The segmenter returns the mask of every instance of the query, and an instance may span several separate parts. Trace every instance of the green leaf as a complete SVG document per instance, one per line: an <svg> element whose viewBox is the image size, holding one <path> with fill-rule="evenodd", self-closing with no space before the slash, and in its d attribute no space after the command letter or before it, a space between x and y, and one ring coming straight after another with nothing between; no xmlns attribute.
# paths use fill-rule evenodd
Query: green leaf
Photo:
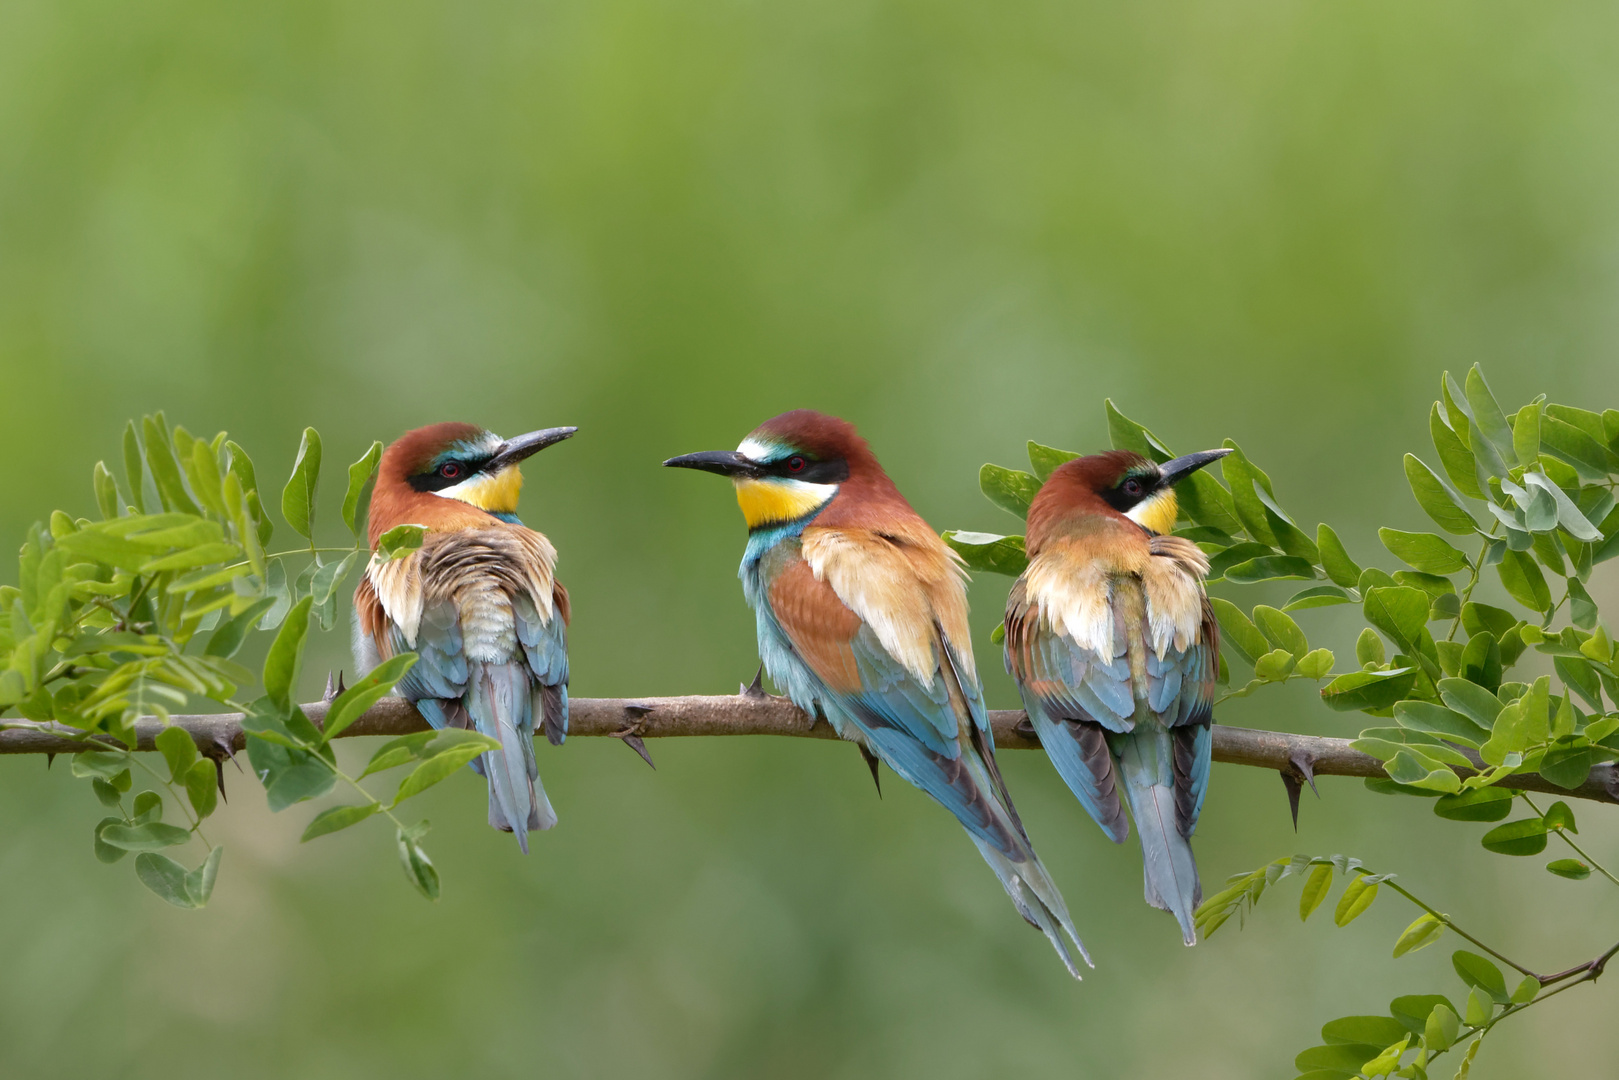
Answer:
<svg viewBox="0 0 1619 1080"><path fill-rule="evenodd" d="M134 422L130 421L127 425L124 433L122 445L124 463L131 504L139 514L147 513L144 502L144 475L143 456Z"/></svg>
<svg viewBox="0 0 1619 1080"><path fill-rule="evenodd" d="M1035 474L1042 483L1060 466L1068 461L1082 456L1075 452L1059 450L1030 441L1026 444L1030 462Z"/></svg>
<svg viewBox="0 0 1619 1080"><path fill-rule="evenodd" d="M1548 863L1546 869L1556 875L1572 880L1583 880L1591 876L1591 869L1579 859L1565 858Z"/></svg>
<svg viewBox="0 0 1619 1080"><path fill-rule="evenodd" d="M1297 593L1283 606L1282 610L1288 612L1336 605L1353 602L1351 597L1342 589L1334 585L1322 585L1304 589Z"/></svg>
<svg viewBox="0 0 1619 1080"><path fill-rule="evenodd" d="M415 524L400 524L386 531L378 540L377 552L385 560L397 559L408 555L421 547L427 530L426 526Z"/></svg>
<svg viewBox="0 0 1619 1080"><path fill-rule="evenodd" d="M1586 432L1558 417L1553 406L1541 420L1541 443L1545 452L1573 466L1585 480L1605 481L1610 471L1619 471L1619 462L1615 461L1613 453Z"/></svg>
<svg viewBox="0 0 1619 1080"><path fill-rule="evenodd" d="M204 650L205 655L227 659L235 655L239 650L248 632L276 602L275 597L266 597L252 603L239 614L220 623L212 633Z"/></svg>
<svg viewBox="0 0 1619 1080"><path fill-rule="evenodd" d="M1267 639L1278 648L1285 649L1296 657L1301 657L1310 650L1304 632L1292 618L1274 607L1259 605L1253 609L1253 619Z"/></svg>
<svg viewBox="0 0 1619 1080"><path fill-rule="evenodd" d="M225 508L222 498L222 479L217 459L210 445L204 442L197 441L188 456L181 460L192 490L210 512L223 516Z"/></svg>
<svg viewBox="0 0 1619 1080"><path fill-rule="evenodd" d="M1386 671L1361 670L1340 676L1320 691L1323 701L1331 708L1337 711L1368 710L1386 708L1407 696L1415 684L1416 668L1403 667Z"/></svg>
<svg viewBox="0 0 1619 1080"><path fill-rule="evenodd" d="M1483 687L1463 679L1444 679L1439 682L1437 687L1446 706L1465 716L1475 724L1486 730L1492 730L1503 707L1500 699Z"/></svg>
<svg viewBox="0 0 1619 1080"><path fill-rule="evenodd" d="M1508 550L1497 568L1503 586L1514 599L1535 611L1546 612L1551 610L1552 602L1550 590L1538 565L1526 553Z"/></svg>
<svg viewBox="0 0 1619 1080"><path fill-rule="evenodd" d="M424 731L396 738L384 744L375 751L364 771L360 775L360 779L428 756L425 747L442 733L435 731ZM453 729L445 729L446 734Z"/></svg>
<svg viewBox="0 0 1619 1080"><path fill-rule="evenodd" d="M1460 790L1461 780L1452 770L1432 755L1408 747L1397 752L1385 765L1385 770L1393 781L1406 786L1446 793L1454 793ZM1352 744L1358 749L1366 750L1361 744L1367 740L1356 739Z"/></svg>
<svg viewBox="0 0 1619 1080"><path fill-rule="evenodd" d="M1566 802L1560 800L1552 804L1544 815L1543 819L1548 830L1563 830L1571 833L1578 834L1574 814L1572 810Z"/></svg>
<svg viewBox="0 0 1619 1080"><path fill-rule="evenodd" d="M1358 585L1362 570L1350 557L1334 530L1324 523L1318 526L1317 543L1320 553L1322 567L1334 583L1345 588L1352 588Z"/></svg>
<svg viewBox="0 0 1619 1080"><path fill-rule="evenodd" d="M145 456L164 509L195 515L201 512L187 492L167 434L151 416L143 419Z"/></svg>
<svg viewBox="0 0 1619 1080"><path fill-rule="evenodd" d="M1305 921L1320 905L1326 897L1330 889L1333 873L1333 866L1329 863L1322 863L1312 869L1302 890L1299 910L1301 921Z"/></svg>
<svg viewBox="0 0 1619 1080"><path fill-rule="evenodd" d="M1454 1045L1460 1029L1460 1018L1447 1004L1437 1004L1430 1013L1422 1034L1426 1048L1432 1053L1445 1050Z"/></svg>
<svg viewBox="0 0 1619 1080"><path fill-rule="evenodd" d="M1452 962L1456 973L1469 987L1478 988L1492 999L1503 1004L1509 1001L1503 976L1499 968L1487 958L1465 950L1453 953Z"/></svg>
<svg viewBox="0 0 1619 1080"><path fill-rule="evenodd" d="M1143 426L1124 416L1109 399L1105 399L1104 404L1109 429L1110 441L1113 448L1131 451L1156 462L1166 461L1175 456Z"/></svg>
<svg viewBox="0 0 1619 1080"><path fill-rule="evenodd" d="M1518 464L1525 467L1533 465L1538 461L1540 453L1540 427L1541 413L1539 404L1530 404L1520 409L1513 419L1511 426L1512 430L1514 455Z"/></svg>
<svg viewBox="0 0 1619 1080"><path fill-rule="evenodd" d="M1422 590L1401 586L1371 588L1367 590L1363 604L1363 612L1368 621L1408 653L1415 653L1428 619L1430 600Z"/></svg>
<svg viewBox="0 0 1619 1080"><path fill-rule="evenodd" d="M1202 526L1211 527L1228 534L1233 534L1241 529L1241 523L1235 513L1234 504L1230 494L1217 479L1205 471L1198 471L1177 485L1176 492L1182 512L1186 517Z"/></svg>
<svg viewBox="0 0 1619 1080"><path fill-rule="evenodd" d="M1590 773L1594 758L1593 751L1589 746L1581 747L1555 747L1547 752L1541 763L1540 774L1548 781L1565 790L1572 790L1584 783Z"/></svg>
<svg viewBox="0 0 1619 1080"><path fill-rule="evenodd" d="M1314 567L1307 559L1294 556L1273 556L1255 558L1231 567L1224 575L1227 580L1241 584L1248 584L1273 580L1310 580L1315 578Z"/></svg>
<svg viewBox="0 0 1619 1080"><path fill-rule="evenodd" d="M1210 556L1209 580L1221 579L1231 567L1250 561L1257 557L1273 554L1275 550L1266 545L1249 541L1245 541L1230 546Z"/></svg>
<svg viewBox="0 0 1619 1080"><path fill-rule="evenodd" d="M313 518L321 461L321 442L318 433L311 427L305 428L291 476L283 489L281 506L283 517L296 532L308 539L312 539Z"/></svg>
<svg viewBox="0 0 1619 1080"><path fill-rule="evenodd" d="M1397 1042L1407 1034L1405 1027L1389 1016L1348 1016L1329 1021L1320 1031L1325 1044L1363 1044L1377 1046L1386 1046Z"/></svg>
<svg viewBox="0 0 1619 1080"><path fill-rule="evenodd" d="M93 469L93 486L99 511L104 520L118 517L124 506L119 494L116 481L103 461L98 461Z"/></svg>
<svg viewBox="0 0 1619 1080"><path fill-rule="evenodd" d="M94 832L94 855L97 860L105 864L115 863L128 855L128 850L108 844L102 839L102 832L109 826L125 824L121 817L108 817L102 819L97 825Z"/></svg>
<svg viewBox="0 0 1619 1080"><path fill-rule="evenodd" d="M1023 537L964 531L947 531L941 535L947 545L960 555L968 568L976 572L998 573L1014 577L1021 575L1028 565Z"/></svg>
<svg viewBox="0 0 1619 1080"><path fill-rule="evenodd" d="M1435 1008L1442 1005L1454 1013L1455 1009L1444 995L1409 995L1398 997L1392 1001L1389 1008L1390 1014L1408 1030L1416 1034L1422 1034L1427 1019Z"/></svg>
<svg viewBox="0 0 1619 1080"><path fill-rule="evenodd" d="M1512 792L1494 787L1484 787L1442 797L1436 801L1434 808L1435 814L1448 820L1482 822L1490 822L1502 820L1511 812L1514 796Z"/></svg>
<svg viewBox="0 0 1619 1080"><path fill-rule="evenodd" d="M1445 531L1458 535L1470 535L1477 531L1477 522L1462 506L1463 496L1414 455L1407 454L1404 459L1404 468L1408 483L1419 506Z"/></svg>
<svg viewBox="0 0 1619 1080"><path fill-rule="evenodd" d="M1438 575L1454 573L1471 565L1466 555L1435 534L1406 532L1380 527L1379 537L1387 549L1397 557L1420 572Z"/></svg>
<svg viewBox="0 0 1619 1080"><path fill-rule="evenodd" d="M306 596L293 607L273 642L266 659L263 674L263 683L266 693L275 704L285 711L293 705L292 696L301 667L303 651L308 632L311 598Z"/></svg>
<svg viewBox="0 0 1619 1080"><path fill-rule="evenodd" d="M1601 531L1589 521L1563 490L1548 477L1538 472L1529 472L1524 475L1525 484L1550 497L1554 505L1556 523L1577 540L1591 542L1603 539Z"/></svg>
<svg viewBox="0 0 1619 1080"><path fill-rule="evenodd" d="M1444 923L1430 913L1424 913L1407 927L1400 935L1393 950L1393 957L1398 958L1408 953L1419 950L1439 940L1444 930Z"/></svg>
<svg viewBox="0 0 1619 1080"><path fill-rule="evenodd" d="M194 762L183 778L188 799L199 819L206 818L214 813L217 806L218 792L217 784L218 778L216 767L213 761L205 759Z"/></svg>
<svg viewBox="0 0 1619 1080"><path fill-rule="evenodd" d="M128 851L147 852L185 843L191 836L188 830L160 822L149 822L141 826L111 825L100 831L100 840L107 845Z"/></svg>
<svg viewBox="0 0 1619 1080"><path fill-rule="evenodd" d="M1567 589L1570 606L1570 619L1576 626L1590 631L1595 628L1600 614L1599 608L1583 585L1573 576L1567 579Z"/></svg>
<svg viewBox="0 0 1619 1080"><path fill-rule="evenodd" d="M1319 680L1330 674L1335 661L1334 653L1324 648L1319 648L1310 652L1299 660L1295 669L1296 673L1304 677L1314 680Z"/></svg>
<svg viewBox="0 0 1619 1080"><path fill-rule="evenodd" d="M205 906L211 897L223 851L223 845L213 847L204 862L185 876L186 891L196 908Z"/></svg>
<svg viewBox="0 0 1619 1080"><path fill-rule="evenodd" d="M373 802L365 804L332 807L322 812L312 820L302 835L300 842L306 842L312 839L347 828L360 822L380 811L382 807L380 803Z"/></svg>
<svg viewBox="0 0 1619 1080"><path fill-rule="evenodd" d="M1267 682L1283 682L1293 670L1296 664L1296 658L1285 649L1275 649L1261 656L1255 663L1255 671L1256 677Z"/></svg>
<svg viewBox="0 0 1619 1080"><path fill-rule="evenodd" d="M1375 1057L1381 1052L1381 1047L1364 1044L1335 1044L1310 1048L1298 1054L1295 1059L1295 1067L1301 1072L1319 1070L1344 1076L1354 1076L1360 1071L1361 1065Z"/></svg>
<svg viewBox="0 0 1619 1080"><path fill-rule="evenodd" d="M166 856L146 852L137 856L135 863L136 874L141 883L161 898L174 906L189 909L199 906L187 889L186 872L183 866Z"/></svg>
<svg viewBox="0 0 1619 1080"><path fill-rule="evenodd" d="M1040 488L1041 482L1032 474L989 464L981 466L979 477L981 490L992 503L1022 518L1026 516L1030 504Z"/></svg>
<svg viewBox="0 0 1619 1080"><path fill-rule="evenodd" d="M1486 382L1479 367L1476 363L1467 373L1464 385L1472 419L1490 442L1498 454L1504 458L1514 454L1512 429ZM1475 453L1480 448L1473 446Z"/></svg>
<svg viewBox="0 0 1619 1080"><path fill-rule="evenodd" d="M484 753L486 748L476 743L451 747L430 757L410 773L402 780L392 805L396 806L448 777L461 767Z"/></svg>
<svg viewBox="0 0 1619 1080"><path fill-rule="evenodd" d="M400 828L396 833L399 855L409 881L427 899L436 901L440 894L440 882L436 869L416 841L421 832L416 830L415 835ZM422 831L426 822L416 828Z"/></svg>
<svg viewBox="0 0 1619 1080"><path fill-rule="evenodd" d="M1257 487L1261 485L1269 492L1270 484L1268 477L1252 465L1237 445L1228 439L1224 445L1234 451L1221 460L1220 465L1226 485L1230 490L1235 514L1252 540L1277 547L1277 538L1271 528L1264 503L1257 494Z"/></svg>
<svg viewBox="0 0 1619 1080"><path fill-rule="evenodd" d="M198 759L199 755L193 738L186 730L178 726L168 726L158 733L154 741L157 748L162 754L169 767L171 781L181 783L191 767Z"/></svg>
<svg viewBox="0 0 1619 1080"><path fill-rule="evenodd" d="M1528 856L1540 854L1547 847L1547 832L1545 822L1538 817L1515 820L1499 826L1486 833L1481 842L1485 849L1498 854L1517 856Z"/></svg>
<svg viewBox="0 0 1619 1080"><path fill-rule="evenodd" d="M1209 603L1221 627L1223 641L1230 645L1251 665L1271 649L1266 637L1239 607L1220 597L1209 597Z"/></svg>
<svg viewBox="0 0 1619 1080"><path fill-rule="evenodd" d="M348 467L348 487L342 507L343 519L352 534L358 537L360 533L357 519L359 506L367 485L376 471L383 448L381 442L376 440L361 458Z"/></svg>
<svg viewBox="0 0 1619 1080"><path fill-rule="evenodd" d="M1463 714L1430 702L1406 700L1395 703L1394 716L1398 723L1407 728L1433 733L1454 741L1476 748L1489 738L1490 732L1480 727Z"/></svg>
<svg viewBox="0 0 1619 1080"><path fill-rule="evenodd" d="M1470 1027L1483 1028L1489 1023L1493 1012L1493 1007L1483 992L1475 987L1469 993L1467 1004L1465 1008L1464 1020Z"/></svg>
<svg viewBox="0 0 1619 1080"><path fill-rule="evenodd" d="M1379 667L1386 662L1386 653L1382 639L1371 627L1362 629L1357 639L1356 646L1357 661L1364 667L1370 666Z"/></svg>
<svg viewBox="0 0 1619 1080"><path fill-rule="evenodd" d="M1465 496L1476 499L1483 499L1484 495L1478 482L1473 456L1462 437L1443 419L1439 404L1435 403L1430 413L1430 433L1441 463L1446 475L1457 490Z"/></svg>
<svg viewBox="0 0 1619 1080"><path fill-rule="evenodd" d="M131 824L140 825L152 821L161 821L163 808L162 797L157 791L147 790L139 793L133 801L133 819Z"/></svg>
<svg viewBox="0 0 1619 1080"><path fill-rule="evenodd" d="M417 660L416 653L400 653L381 663L353 686L348 688L330 704L323 730L323 741L336 737L374 704L393 690L398 681L407 673Z"/></svg>

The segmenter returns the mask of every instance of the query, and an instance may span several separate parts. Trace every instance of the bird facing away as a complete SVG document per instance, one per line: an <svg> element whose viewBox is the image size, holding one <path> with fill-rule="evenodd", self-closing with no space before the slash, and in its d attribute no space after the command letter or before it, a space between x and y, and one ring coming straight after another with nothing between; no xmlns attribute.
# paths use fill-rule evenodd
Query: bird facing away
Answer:
<svg viewBox="0 0 1619 1080"><path fill-rule="evenodd" d="M1218 664L1218 628L1202 585L1210 563L1191 541L1169 534L1178 516L1173 484L1231 451L1218 449L1157 464L1131 452L1115 451L1068 461L1053 472L1032 502L1027 517L1028 567L1010 591L1006 614L1005 658L1039 739L1065 782L1105 833L1121 844L1129 832L1119 793L1120 780L1142 844L1146 902L1175 915L1187 946L1196 943L1193 913L1202 896L1190 843L1207 790L1212 752L1212 702Z"/></svg>
<svg viewBox="0 0 1619 1080"><path fill-rule="evenodd" d="M554 746L563 742L567 729L567 592L553 577L557 551L545 536L522 525L515 513L522 482L519 463L530 455L575 433L575 427L550 428L507 440L470 424L442 423L410 431L384 451L369 509L369 540L374 552L386 531L405 523L427 527L421 548L395 560L375 552L355 595L355 652L362 671L395 654L414 650L420 658L397 686L434 728L470 728L499 740L503 748L483 754L471 764L488 781L490 826L515 833L521 850L528 852L528 831L548 829L558 820L539 782L532 740L537 723Z"/></svg>
<svg viewBox="0 0 1619 1080"><path fill-rule="evenodd" d="M971 650L963 566L902 496L851 424L820 413L800 409L769 420L745 439L737 451L702 452L669 459L664 465L716 472L731 479L750 532L739 574L756 617L758 645L765 668L797 706L830 722L841 737L856 742L871 761L880 760L944 806L962 823L1026 920L1044 932L1073 976L1080 974L1063 932L1089 964L1060 894L1036 856L998 772L984 701Z"/></svg>

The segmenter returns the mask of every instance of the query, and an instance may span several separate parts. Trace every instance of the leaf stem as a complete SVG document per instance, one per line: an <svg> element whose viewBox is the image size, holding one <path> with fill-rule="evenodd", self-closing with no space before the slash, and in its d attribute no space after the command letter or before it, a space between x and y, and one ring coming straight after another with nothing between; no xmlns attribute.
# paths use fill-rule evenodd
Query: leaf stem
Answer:
<svg viewBox="0 0 1619 1080"><path fill-rule="evenodd" d="M1577 854L1612 883L1619 887L1619 878L1588 854L1570 837L1565 829L1557 828L1552 830ZM1519 797L1540 817L1545 817L1533 800L1525 793L1520 793Z"/></svg>

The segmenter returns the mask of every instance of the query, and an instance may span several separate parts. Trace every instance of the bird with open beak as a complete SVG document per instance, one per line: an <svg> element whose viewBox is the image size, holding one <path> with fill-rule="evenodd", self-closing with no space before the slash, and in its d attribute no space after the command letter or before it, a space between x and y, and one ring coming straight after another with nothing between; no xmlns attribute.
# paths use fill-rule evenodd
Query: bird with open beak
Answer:
<svg viewBox="0 0 1619 1080"><path fill-rule="evenodd" d="M1207 790L1212 752L1212 704L1218 664L1218 628L1202 584L1210 563L1192 541L1171 535L1178 515L1174 484L1230 452L1219 449L1156 463L1124 450L1073 459L1054 470L1031 503L1027 517L1028 566L1011 590L1006 609L1004 651L1036 734L1059 773L1093 819L1113 841L1123 843L1129 830L1122 804L1129 804L1143 851L1146 901L1175 915L1187 946L1196 942L1193 914L1202 896L1190 843Z"/></svg>
<svg viewBox="0 0 1619 1080"><path fill-rule="evenodd" d="M419 659L397 686L434 728L469 728L499 740L502 749L486 752L471 764L489 783L489 824L516 834L521 850L528 852L528 831L548 829L558 820L539 782L532 737L538 725L554 746L563 742L567 729L567 625L570 615L567 591L555 578L556 550L546 536L523 525L516 513L522 482L520 463L535 452L575 434L575 427L548 428L507 440L470 424L441 423L408 432L384 451L370 504L369 539L374 552L381 537L400 524L417 524L427 529L420 549L393 560L375 553L355 594L355 651L362 671L395 654L415 650Z"/></svg>
<svg viewBox="0 0 1619 1080"><path fill-rule="evenodd" d="M731 480L750 532L739 574L755 612L758 644L765 670L800 708L831 723L840 736L859 745L876 775L878 760L938 801L960 821L1026 920L1044 932L1071 973L1079 977L1075 951L1089 963L1058 890L1036 856L997 769L986 709L970 643L964 571L959 559L905 500L851 424L824 414L801 409L768 420L732 451L696 453L670 459L664 465L719 473Z"/></svg>

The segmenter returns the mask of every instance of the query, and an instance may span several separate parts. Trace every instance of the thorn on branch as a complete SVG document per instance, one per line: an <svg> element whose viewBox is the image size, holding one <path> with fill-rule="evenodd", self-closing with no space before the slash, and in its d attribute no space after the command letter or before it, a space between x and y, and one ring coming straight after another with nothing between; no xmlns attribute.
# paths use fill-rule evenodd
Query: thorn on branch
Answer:
<svg viewBox="0 0 1619 1080"><path fill-rule="evenodd" d="M329 671L322 699L325 703L330 704L345 691L342 672L340 669L336 675L335 686L331 671Z"/></svg>
<svg viewBox="0 0 1619 1080"><path fill-rule="evenodd" d="M879 768L879 759L863 744L856 743L857 747L862 757L865 761L869 769L880 800L882 796Z"/></svg>
<svg viewBox="0 0 1619 1080"><path fill-rule="evenodd" d="M762 686L763 667L762 662L753 681L749 684L741 686L739 692L742 697L756 700L763 699L768 697Z"/></svg>
<svg viewBox="0 0 1619 1080"><path fill-rule="evenodd" d="M1307 751L1294 750L1289 754L1288 767L1278 771L1287 791L1292 819L1295 833L1298 827L1299 804L1303 786L1307 783L1318 799L1319 793L1314 780L1314 756Z"/></svg>
<svg viewBox="0 0 1619 1080"><path fill-rule="evenodd" d="M47 753L47 769L50 769L54 761L54 757L58 756L54 753Z"/></svg>
<svg viewBox="0 0 1619 1080"><path fill-rule="evenodd" d="M631 702L624 704L623 708L630 718L630 722L621 730L609 733L611 737L618 739L625 745L637 753L648 766L656 770L656 766L650 756L642 737L645 730L643 717L652 710L651 706Z"/></svg>

